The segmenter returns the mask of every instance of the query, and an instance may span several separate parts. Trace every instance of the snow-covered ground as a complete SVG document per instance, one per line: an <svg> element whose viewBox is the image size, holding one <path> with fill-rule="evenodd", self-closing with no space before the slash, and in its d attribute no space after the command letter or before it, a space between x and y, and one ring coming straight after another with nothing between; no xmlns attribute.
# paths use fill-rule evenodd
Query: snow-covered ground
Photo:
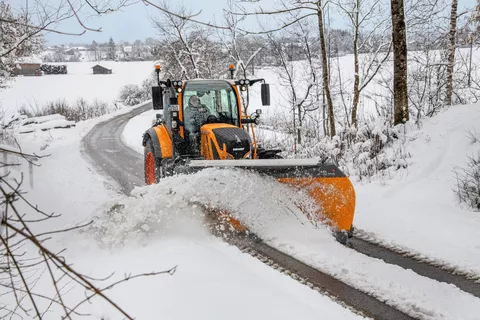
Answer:
<svg viewBox="0 0 480 320"><path fill-rule="evenodd" d="M357 319L361 318L332 300L272 269L248 255L212 236L203 225L199 209L178 197L149 199L127 198L119 195L115 184L109 179L99 175L89 162L81 153L81 140L95 123L106 119L110 116L78 123L75 128L22 135L20 140L25 152L35 152L39 154L49 154L48 158L40 159L41 166L34 168L34 186L31 190L26 183L27 198L47 212L63 213L62 217L48 221L37 228L58 229L92 219L97 222L83 233L69 233L53 238L49 243L51 249L69 248L64 256L79 270L91 276L105 277L114 271L115 275L110 282L123 278L124 274L165 270L177 266L175 274L132 280L107 292L109 296L137 319L167 318L172 319L225 319L226 314L231 319L261 318L274 319L319 319ZM83 310L92 313L91 319L115 319L120 315L95 299ZM109 210L120 203L126 204L125 210L119 213L127 213L123 222L115 220L119 215L107 219ZM68 301L79 301L85 297L82 290L68 289ZM43 294L48 292L49 281L40 281L35 288ZM49 314L50 318L60 317L62 311L53 306ZM2 296L1 304L14 304L14 296ZM141 220L150 222L139 230L136 225ZM125 109L115 114L129 111Z"/></svg>
<svg viewBox="0 0 480 320"><path fill-rule="evenodd" d="M386 264L380 260L367 257L343 246L336 242L326 228L314 228L294 204L301 203L308 207L309 201L304 195L293 193L287 188L273 180L268 181L255 175L240 171L208 169L189 177L181 176L164 179L158 185L137 189L136 194L137 200L125 199L125 208L121 215L127 219L116 232L123 234L135 234L134 227L142 224L148 221L149 233L163 229L161 221L167 217L180 214L191 211L198 215L195 206L199 203L222 209L226 209L269 244L353 286L371 294L413 316L425 319L446 319L457 318L476 319L480 310L480 300L463 292L454 286L432 280L396 266ZM154 111L149 111L130 120L124 130L122 139L134 150L143 153L141 147L141 134L154 117ZM459 256L471 265L475 264L476 258L468 261L468 255L478 253L474 246L465 243L455 244L447 248L447 240L437 245L445 252L456 250L448 259L453 259ZM397 234L401 235L403 229L413 230L407 236L411 242L420 241L425 234L424 225L408 223L408 218L404 224L396 226ZM363 203L381 198L373 192L368 195L361 189L358 196L360 202L357 217L364 213ZM381 218L391 200L382 207L379 206L373 214L378 219L371 223L380 226L386 220ZM459 233L469 227L459 223ZM364 216L358 224L363 227L362 221L369 220ZM464 115L468 119L475 121L470 115ZM470 233L464 239L471 238L474 234ZM182 207L179 213L175 210L178 206ZM154 231L150 228L156 225L159 227ZM461 249L460 245L467 246L465 251ZM189 202L191 209L184 209ZM131 215L132 210L138 213ZM436 125L443 128L442 123ZM423 156L417 161L422 162Z"/></svg>
<svg viewBox="0 0 480 320"><path fill-rule="evenodd" d="M480 278L480 238L475 236L480 228L480 215L460 206L453 191L456 181L456 177L453 171L456 167L465 167L468 156L474 155L480 148L479 143L472 144L467 131L480 133L480 104L450 107L434 118L427 121L421 130L411 129L406 136L406 149L411 155L411 164L407 171L400 171L398 175L367 183L354 181L357 197L357 205L354 223L362 232L362 236L391 247L412 253L423 259L454 268L475 278ZM144 153L141 143L143 131L151 125L156 113L153 109L130 120L122 135L123 141L131 148L140 153ZM267 130L262 130L262 134L273 134Z"/></svg>
<svg viewBox="0 0 480 320"><path fill-rule="evenodd" d="M83 98L90 102L96 99L109 103L117 101L120 90L124 85L131 84L136 84L140 85L149 75L154 70L153 62L116 62L107 61L99 63L103 66L112 70L112 74L108 75L94 75L92 67L98 63L88 62L60 63L67 65L68 70L68 74L36 76L16 77L9 85L11 87L1 91L0 98L0 105L4 111L8 112L19 109L23 107L30 108L31 106L41 108L46 102L55 101L59 99L64 99L68 102L74 102L79 98Z"/></svg>
<svg viewBox="0 0 480 320"><path fill-rule="evenodd" d="M456 176L453 170L458 167L466 167L467 156L476 156L480 150L480 143L472 143L472 139L468 137L468 131L480 133L480 104L470 105L454 106L444 110L437 116L425 122L424 126L420 131L413 130L407 134L405 148L411 155L412 163L407 170L388 179L366 184L356 183L357 201L358 201L355 222L357 227L367 232L366 236L390 246L396 247L416 254L420 257L449 265L480 279L480 214L461 207L458 202L453 191L456 187Z"/></svg>
<svg viewBox="0 0 480 320"><path fill-rule="evenodd" d="M80 140L94 124L111 117L106 117L79 123L75 128L23 135L20 140L25 151L52 154L41 161L42 166L34 169L34 188L27 195L44 210L65 213L62 217L46 224L51 227L61 227L97 216L94 228L85 234L67 235L52 242L55 247L70 247L67 256L81 269L88 273L103 276L114 270L120 275L126 272L143 272L179 266L174 276L162 276L125 284L112 291L112 296L140 319L147 319L160 314L167 318L223 319L226 313L235 319L254 318L319 318L344 319L357 317L329 299L270 269L247 255L211 236L202 224L201 212L195 203L200 202L228 209L271 245L393 305L407 313L427 319L478 319L480 300L455 287L419 276L413 272L366 257L335 242L327 230L311 226L292 204L300 195L285 196L289 191L274 181L259 180L257 176L229 170L207 170L191 177L175 177L167 179L158 185L137 189L133 197L119 195L115 183L99 174L80 154ZM355 224L366 236L382 243L414 253L426 259L447 264L472 275L480 275L480 240L477 236L480 223L480 215L459 207L452 191L455 180L453 166L464 166L467 157L480 147L470 144L465 131L473 129L480 133L480 105L452 107L426 122L421 131L410 130L407 135L407 150L412 156L412 163L404 174L367 184L356 182L357 204ZM78 98L114 100L123 84L141 83L151 70L151 63L113 63L114 75L91 75L91 63L70 63L68 75L17 78L12 88L3 91L0 100L4 109L12 111L35 100L38 104L62 98L72 101ZM121 139L134 150L143 154L141 144L142 134L151 124L156 111L150 111L130 120ZM282 89L275 82L276 76L269 71L262 74L272 86L272 106L263 108L265 117L280 111L283 104L276 93ZM113 219L107 219L109 208L118 203L126 205ZM110 315L101 304L93 304L95 316ZM258 93L254 95L251 112L260 106ZM227 181L221 188L208 188L218 180ZM72 297L83 297L83 292L71 291ZM232 189L245 196L235 198ZM239 303L248 307L238 308Z"/></svg>

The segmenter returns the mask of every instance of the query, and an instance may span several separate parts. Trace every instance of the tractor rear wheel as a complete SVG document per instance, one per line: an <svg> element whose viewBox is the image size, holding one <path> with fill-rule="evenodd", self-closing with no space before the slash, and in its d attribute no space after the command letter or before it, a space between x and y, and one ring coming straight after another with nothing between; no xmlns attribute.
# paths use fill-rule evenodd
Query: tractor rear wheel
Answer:
<svg viewBox="0 0 480 320"><path fill-rule="evenodd" d="M161 159L157 158L154 152L153 143L151 139L148 139L144 148L144 167L145 183L148 185L155 184L159 182L162 176Z"/></svg>

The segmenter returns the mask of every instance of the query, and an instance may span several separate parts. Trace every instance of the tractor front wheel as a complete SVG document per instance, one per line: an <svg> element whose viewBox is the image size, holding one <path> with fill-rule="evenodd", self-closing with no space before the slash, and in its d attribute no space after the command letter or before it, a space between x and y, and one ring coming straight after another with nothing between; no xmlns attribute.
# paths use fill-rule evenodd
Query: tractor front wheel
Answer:
<svg viewBox="0 0 480 320"><path fill-rule="evenodd" d="M161 160L155 156L152 139L148 139L144 148L144 165L145 183L148 185L155 184L159 182L162 175L162 169L160 164Z"/></svg>

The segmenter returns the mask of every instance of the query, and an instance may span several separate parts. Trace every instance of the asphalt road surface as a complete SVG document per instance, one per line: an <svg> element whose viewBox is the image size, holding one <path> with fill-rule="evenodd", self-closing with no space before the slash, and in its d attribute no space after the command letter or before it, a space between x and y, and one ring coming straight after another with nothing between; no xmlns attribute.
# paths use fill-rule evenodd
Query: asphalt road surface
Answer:
<svg viewBox="0 0 480 320"><path fill-rule="evenodd" d="M105 175L114 179L120 187L122 192L128 196L135 186L144 186L144 169L143 156L129 148L121 141L121 135L126 125L130 119L142 113L152 109L152 104L149 103L144 106L133 109L129 113L117 116L109 120L96 125L83 140L83 148L86 153L93 161L97 168L103 171Z"/></svg>

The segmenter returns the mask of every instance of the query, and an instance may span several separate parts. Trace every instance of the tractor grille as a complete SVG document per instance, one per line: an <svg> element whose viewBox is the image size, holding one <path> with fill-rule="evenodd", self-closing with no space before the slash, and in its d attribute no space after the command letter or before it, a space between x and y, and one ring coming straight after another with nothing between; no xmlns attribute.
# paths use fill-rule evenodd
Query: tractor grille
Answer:
<svg viewBox="0 0 480 320"><path fill-rule="evenodd" d="M218 144L221 149L223 149L223 144L225 144L227 148L227 152L232 155L236 159L242 159L250 150L250 144L251 142L250 137L247 132L239 128L235 128L224 128L214 129L213 132L216 138Z"/></svg>

